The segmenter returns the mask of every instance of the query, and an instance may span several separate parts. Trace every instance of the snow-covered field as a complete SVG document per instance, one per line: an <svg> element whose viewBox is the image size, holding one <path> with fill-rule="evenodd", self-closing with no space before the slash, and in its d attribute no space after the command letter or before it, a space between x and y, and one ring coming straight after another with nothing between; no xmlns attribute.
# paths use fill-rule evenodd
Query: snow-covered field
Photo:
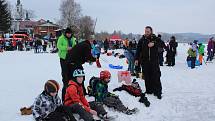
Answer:
<svg viewBox="0 0 215 121"><path fill-rule="evenodd" d="M161 67L162 75L163 96L162 100L159 100L155 97L151 95L147 95L148 98L152 105L148 108L138 102L138 98L133 97L125 92L117 92L124 104L130 108L138 107L140 111L139 113L131 116L128 116L108 109L109 114L115 114L119 115L118 121L215 121L215 70L215 63L208 63L208 65L204 65L193 70L187 67L185 60L186 60L187 45L180 44L178 51L178 55L176 58L176 67ZM35 54L32 52L5 52L0 54L0 101L0 121L33 121L33 116L21 116L19 111L20 107L32 105L35 97L43 90L43 86L46 80L51 79L55 79L62 85L59 60L57 54L51 54L47 53L43 54ZM103 55L101 56L102 69L96 69L95 64L91 66L89 64L85 64L86 80L85 84L87 85L91 76L98 76L100 70L105 69L109 69L108 64L110 63L124 65L124 69L127 69L125 60L112 57L108 57ZM110 85L110 91L120 85L117 80L117 70L110 70L113 76ZM139 81L144 91L144 81L140 80Z"/></svg>

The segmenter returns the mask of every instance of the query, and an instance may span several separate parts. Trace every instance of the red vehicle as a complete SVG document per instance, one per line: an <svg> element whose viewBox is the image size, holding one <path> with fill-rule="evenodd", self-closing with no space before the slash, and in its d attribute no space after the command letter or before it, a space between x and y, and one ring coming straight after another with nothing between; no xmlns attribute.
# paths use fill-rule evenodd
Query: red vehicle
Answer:
<svg viewBox="0 0 215 121"><path fill-rule="evenodd" d="M28 33L23 31L17 31L19 32L15 32L12 36L12 40L18 41L16 40L26 41L30 41L33 39L31 38L30 38Z"/></svg>
<svg viewBox="0 0 215 121"><path fill-rule="evenodd" d="M13 34L13 40L18 41L18 40L23 41L31 41L31 38L25 34Z"/></svg>

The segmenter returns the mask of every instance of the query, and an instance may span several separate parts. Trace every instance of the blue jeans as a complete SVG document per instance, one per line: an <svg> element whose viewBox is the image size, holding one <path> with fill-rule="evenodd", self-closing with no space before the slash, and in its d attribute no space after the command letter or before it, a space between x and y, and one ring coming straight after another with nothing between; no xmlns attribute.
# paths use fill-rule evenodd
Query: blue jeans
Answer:
<svg viewBox="0 0 215 121"><path fill-rule="evenodd" d="M128 67L128 71L131 71L129 72L134 73L134 70L135 66L134 61L128 61L128 65L129 63Z"/></svg>

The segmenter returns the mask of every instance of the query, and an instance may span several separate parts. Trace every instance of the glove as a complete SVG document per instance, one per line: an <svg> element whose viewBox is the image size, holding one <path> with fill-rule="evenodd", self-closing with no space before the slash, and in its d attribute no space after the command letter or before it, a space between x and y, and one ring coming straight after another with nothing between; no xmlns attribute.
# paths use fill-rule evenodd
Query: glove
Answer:
<svg viewBox="0 0 215 121"><path fill-rule="evenodd" d="M117 100L118 96L114 94L109 92L107 96L110 97L116 98Z"/></svg>
<svg viewBox="0 0 215 121"><path fill-rule="evenodd" d="M31 115L32 114L32 110L31 107L27 108L25 107L20 109L21 115Z"/></svg>

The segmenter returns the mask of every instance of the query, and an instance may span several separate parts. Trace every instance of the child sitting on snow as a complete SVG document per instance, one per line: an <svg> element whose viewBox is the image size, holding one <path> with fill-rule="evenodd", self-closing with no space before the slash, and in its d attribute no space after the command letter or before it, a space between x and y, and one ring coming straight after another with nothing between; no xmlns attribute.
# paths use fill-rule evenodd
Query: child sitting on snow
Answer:
<svg viewBox="0 0 215 121"><path fill-rule="evenodd" d="M55 80L48 80L45 85L44 87L44 91L37 97L32 107L32 111L34 119L37 121L76 121L76 120L70 112L68 108L68 107L62 105L61 100L58 95L59 85Z"/></svg>
<svg viewBox="0 0 215 121"><path fill-rule="evenodd" d="M145 93L142 93L142 91L140 87L138 82L136 82L136 79L134 79L131 85L124 85L124 84L120 87L116 88L113 90L114 92L117 91L122 91L123 90L127 92L133 96L137 97L141 97L140 98L139 102L144 103L146 107L149 107L150 106L150 102L148 100L146 96L145 98Z"/></svg>
<svg viewBox="0 0 215 121"><path fill-rule="evenodd" d="M85 121L94 121L93 115L98 117L104 120L108 120L107 112L104 109L102 104L101 103L93 102L88 102L85 97L84 94L83 90L82 85L84 78L85 74L83 70L82 69L78 69L74 71L73 76L74 78L75 76L75 80L70 80L66 92L64 105L69 106L70 106L72 112L80 115L80 118L84 120Z"/></svg>
<svg viewBox="0 0 215 121"><path fill-rule="evenodd" d="M109 71L101 71L100 73L100 77L98 78L94 77L94 81L92 78L90 81L90 86L88 88L88 93L93 96L95 96L96 103L97 102L99 102L104 104L108 107L113 108L120 112L122 112L128 115L131 115L137 112L137 109L135 108L131 110L124 106L119 97L112 93L108 92L108 84L110 81L111 75Z"/></svg>

